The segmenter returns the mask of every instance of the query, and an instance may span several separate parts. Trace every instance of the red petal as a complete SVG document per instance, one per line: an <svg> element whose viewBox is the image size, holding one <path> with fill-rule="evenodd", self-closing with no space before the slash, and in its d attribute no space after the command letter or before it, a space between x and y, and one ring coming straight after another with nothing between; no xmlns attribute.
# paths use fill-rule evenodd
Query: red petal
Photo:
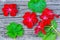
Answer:
<svg viewBox="0 0 60 40"><path fill-rule="evenodd" d="M31 29L32 27L33 29L33 24L34 23L30 22L27 24L27 28Z"/></svg>
<svg viewBox="0 0 60 40"><path fill-rule="evenodd" d="M15 4L10 4L9 7L12 8L17 8L17 5Z"/></svg>
<svg viewBox="0 0 60 40"><path fill-rule="evenodd" d="M46 34L46 32L43 28L42 33L45 34Z"/></svg>
<svg viewBox="0 0 60 40"><path fill-rule="evenodd" d="M32 12L31 17L32 18L36 18L37 16L35 12Z"/></svg>
<svg viewBox="0 0 60 40"><path fill-rule="evenodd" d="M4 7L5 8L9 8L9 4L5 4Z"/></svg>
<svg viewBox="0 0 60 40"><path fill-rule="evenodd" d="M30 12L26 12L23 17L23 18L27 19L26 18L30 17Z"/></svg>
<svg viewBox="0 0 60 40"><path fill-rule="evenodd" d="M38 34L40 31L39 27L38 29L35 29L35 34Z"/></svg>

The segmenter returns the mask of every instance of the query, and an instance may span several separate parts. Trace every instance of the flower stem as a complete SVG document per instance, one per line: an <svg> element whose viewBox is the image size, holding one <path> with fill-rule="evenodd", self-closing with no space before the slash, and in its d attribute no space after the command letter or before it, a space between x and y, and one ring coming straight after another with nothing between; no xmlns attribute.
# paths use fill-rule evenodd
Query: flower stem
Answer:
<svg viewBox="0 0 60 40"><path fill-rule="evenodd" d="M60 32L59 32L52 26L51 26L58 35L60 36Z"/></svg>
<svg viewBox="0 0 60 40"><path fill-rule="evenodd" d="M13 39L16 40L16 38Z"/></svg>

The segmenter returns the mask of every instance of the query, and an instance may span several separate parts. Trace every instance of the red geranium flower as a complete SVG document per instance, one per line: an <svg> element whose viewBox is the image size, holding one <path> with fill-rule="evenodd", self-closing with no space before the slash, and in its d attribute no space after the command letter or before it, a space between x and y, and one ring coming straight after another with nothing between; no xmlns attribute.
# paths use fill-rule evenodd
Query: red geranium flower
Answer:
<svg viewBox="0 0 60 40"><path fill-rule="evenodd" d="M53 20L54 19L54 15L53 11L47 8L43 11L41 16L45 16L49 19Z"/></svg>
<svg viewBox="0 0 60 40"><path fill-rule="evenodd" d="M53 11L47 8L42 12L42 15L40 17L45 24L45 25L49 25L51 21L52 20L53 20L55 15L54 15Z"/></svg>
<svg viewBox="0 0 60 40"><path fill-rule="evenodd" d="M24 18L23 22L28 28L32 28L34 24L35 25L38 21L38 20L36 16L36 13L32 12L33 13L29 12L26 12L24 16L22 17Z"/></svg>
<svg viewBox="0 0 60 40"><path fill-rule="evenodd" d="M44 34L46 34L46 31L44 29L45 26L43 22L41 22L43 21L39 22L37 27L35 29L35 34L38 34L40 31Z"/></svg>
<svg viewBox="0 0 60 40"><path fill-rule="evenodd" d="M2 10L4 14L4 16L8 16L9 12L11 16L16 16L17 11L18 12L16 4L6 4L5 4L3 9L2 7Z"/></svg>
<svg viewBox="0 0 60 40"><path fill-rule="evenodd" d="M40 20L45 23L45 26L50 24L51 20L52 20L54 19L50 19L48 16L42 15L39 17L43 20Z"/></svg>

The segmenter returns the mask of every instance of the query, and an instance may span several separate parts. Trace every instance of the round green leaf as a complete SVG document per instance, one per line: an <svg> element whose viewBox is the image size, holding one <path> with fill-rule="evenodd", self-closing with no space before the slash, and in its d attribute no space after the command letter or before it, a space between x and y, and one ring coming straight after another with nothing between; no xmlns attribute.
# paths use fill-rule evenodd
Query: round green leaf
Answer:
<svg viewBox="0 0 60 40"><path fill-rule="evenodd" d="M46 7L46 1L44 0L30 0L28 3L28 8L32 10L33 12L37 12L41 13Z"/></svg>
<svg viewBox="0 0 60 40"><path fill-rule="evenodd" d="M9 26L8 24L6 28L7 30L7 35L12 38L16 38L18 36L22 36L24 34L24 30L22 25L20 24L14 23L16 22L11 22Z"/></svg>

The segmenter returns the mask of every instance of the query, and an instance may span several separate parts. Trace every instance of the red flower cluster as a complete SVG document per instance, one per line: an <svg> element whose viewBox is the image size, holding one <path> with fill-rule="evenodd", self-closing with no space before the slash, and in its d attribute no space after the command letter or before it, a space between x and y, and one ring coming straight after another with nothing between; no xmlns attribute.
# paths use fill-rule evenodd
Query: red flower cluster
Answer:
<svg viewBox="0 0 60 40"><path fill-rule="evenodd" d="M41 21L40 21L35 29L35 34L38 34L40 31L44 34L46 34L46 31L44 30L45 26L50 25L51 21L53 20L55 16L58 17L59 17L59 16L53 13L53 11L47 8L42 12L42 14L40 16ZM38 20L35 13L34 12L30 13L32 12L26 12L24 16L22 17L24 18L23 22L28 28L32 28L32 26L36 24L38 21Z"/></svg>
<svg viewBox="0 0 60 40"><path fill-rule="evenodd" d="M2 10L4 14L4 16L8 16L9 12L11 16L16 16L17 11L18 12L16 4L6 4L5 4L3 9L2 7Z"/></svg>
<svg viewBox="0 0 60 40"><path fill-rule="evenodd" d="M24 16L23 15L24 21L23 19L24 26L25 24L28 28L32 28L38 21L37 16L36 18L36 13L32 12L33 13L29 12L26 12Z"/></svg>
<svg viewBox="0 0 60 40"><path fill-rule="evenodd" d="M42 12L42 15L40 16L41 22L39 22L37 27L35 29L35 34L38 34L38 32L42 31L43 34L47 34L46 33L44 29L45 26L50 25L51 22L54 18L54 16L59 17L59 16L53 13L53 11L47 8Z"/></svg>

